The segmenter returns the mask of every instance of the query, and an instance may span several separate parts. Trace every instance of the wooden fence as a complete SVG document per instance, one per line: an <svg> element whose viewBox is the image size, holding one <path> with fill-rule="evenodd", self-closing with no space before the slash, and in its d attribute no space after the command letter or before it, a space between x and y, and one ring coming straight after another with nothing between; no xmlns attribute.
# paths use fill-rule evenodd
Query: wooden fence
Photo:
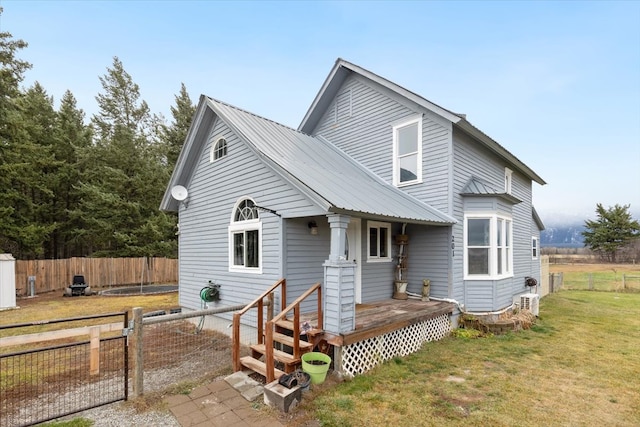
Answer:
<svg viewBox="0 0 640 427"><path fill-rule="evenodd" d="M16 291L19 295L30 295L29 276L35 277L35 294L53 291L62 290L71 284L74 275L83 275L86 283L95 288L125 285L138 285L142 283L178 283L178 264L177 259L140 257L141 258L76 258L53 260L19 260L15 261Z"/></svg>

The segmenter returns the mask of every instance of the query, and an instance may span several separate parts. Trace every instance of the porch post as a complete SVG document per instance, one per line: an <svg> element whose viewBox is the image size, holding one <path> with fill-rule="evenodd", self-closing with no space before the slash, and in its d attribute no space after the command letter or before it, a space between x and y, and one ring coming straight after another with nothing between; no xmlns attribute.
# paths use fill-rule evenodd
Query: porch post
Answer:
<svg viewBox="0 0 640 427"><path fill-rule="evenodd" d="M350 220L349 216L337 214L327 215L331 232L331 239L329 259L324 262L324 293L323 297L324 323L324 329L329 333L339 334L355 330L355 263L346 260L345 251L346 232Z"/></svg>

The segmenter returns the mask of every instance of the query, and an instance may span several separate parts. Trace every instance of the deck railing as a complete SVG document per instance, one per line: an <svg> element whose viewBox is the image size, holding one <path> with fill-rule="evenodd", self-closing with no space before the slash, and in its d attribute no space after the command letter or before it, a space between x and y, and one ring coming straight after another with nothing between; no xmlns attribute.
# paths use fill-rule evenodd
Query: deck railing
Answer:
<svg viewBox="0 0 640 427"><path fill-rule="evenodd" d="M240 331L241 319L243 315L253 308L257 308L257 336L258 344L264 344L264 306L267 305L267 321L271 320L273 316L275 293L279 288L280 294L281 309L285 309L286 299L286 279L282 278L241 310L233 314L233 342L232 355L234 372L240 371L242 368L240 360ZM267 301L265 305L265 298Z"/></svg>
<svg viewBox="0 0 640 427"><path fill-rule="evenodd" d="M320 283L317 283L312 286L278 314L267 322L265 344L266 351L265 358L267 377L267 382L271 382L275 379L273 376L275 365L273 350L274 348L274 334L277 322L287 319L287 314L293 311L293 335L294 339L293 354L294 359L299 360L302 355L300 349L300 304L317 291L317 324L315 329L322 331L323 327L322 294L322 288Z"/></svg>
<svg viewBox="0 0 640 427"><path fill-rule="evenodd" d="M232 354L234 371L240 371L242 367L240 356L240 328L242 316L253 308L257 308L257 316L256 323L258 344L265 344L265 360L266 370L265 375L267 382L272 382L275 378L274 338L277 322L286 320L289 313L294 312L291 321L293 325L293 356L296 360L301 358L300 341L299 343L301 329L300 322L300 304L317 291L317 324L314 329L320 332L323 328L322 299L322 288L320 283L316 283L286 307L286 279L281 279L241 310L233 314L233 345ZM275 293L280 290L280 312L273 316ZM264 316L264 308L267 304L266 327Z"/></svg>

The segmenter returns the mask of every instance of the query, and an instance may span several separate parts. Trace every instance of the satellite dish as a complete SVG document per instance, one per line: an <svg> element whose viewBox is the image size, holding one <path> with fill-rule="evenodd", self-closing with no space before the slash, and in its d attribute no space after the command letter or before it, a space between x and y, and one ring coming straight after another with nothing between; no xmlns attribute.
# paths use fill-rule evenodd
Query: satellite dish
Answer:
<svg viewBox="0 0 640 427"><path fill-rule="evenodd" d="M171 190L171 194L174 199L178 201L183 201L187 199L188 195L188 191L185 187L180 185L175 185L177 186L173 186Z"/></svg>

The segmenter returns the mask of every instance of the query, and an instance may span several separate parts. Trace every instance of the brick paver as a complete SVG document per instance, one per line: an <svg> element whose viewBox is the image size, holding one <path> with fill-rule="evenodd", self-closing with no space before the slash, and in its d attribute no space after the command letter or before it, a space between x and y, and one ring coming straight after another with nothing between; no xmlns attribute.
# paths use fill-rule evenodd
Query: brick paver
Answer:
<svg viewBox="0 0 640 427"><path fill-rule="evenodd" d="M252 403L248 401L236 390L225 381L221 380L196 388L188 395L180 395L168 396L165 400L171 412L182 427L285 427L276 418L253 408Z"/></svg>

